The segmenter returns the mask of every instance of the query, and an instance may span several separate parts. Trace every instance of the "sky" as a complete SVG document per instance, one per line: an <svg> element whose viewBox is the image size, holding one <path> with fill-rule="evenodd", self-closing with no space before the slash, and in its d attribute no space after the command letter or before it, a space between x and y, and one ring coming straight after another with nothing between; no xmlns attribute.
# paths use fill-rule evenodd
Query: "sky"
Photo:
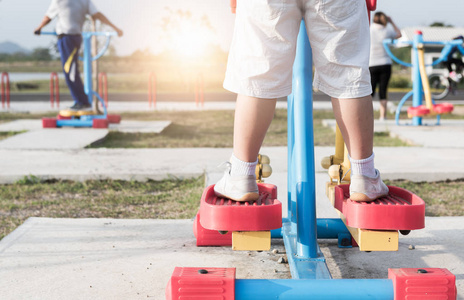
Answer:
<svg viewBox="0 0 464 300"><path fill-rule="evenodd" d="M162 35L161 20L168 15L167 7L173 10L181 9L190 11L195 18L208 17L213 28L214 42L224 50L228 50L231 41L234 23L234 15L230 13L229 0L92 0L98 10L105 14L109 19L124 31L124 36L112 41L118 55L128 55L139 49L148 49L154 53L163 52L165 46L159 41ZM378 0L377 11L382 11L391 17L400 28L406 27L427 26L434 22L440 22L457 27L464 27L464 0ZM54 42L54 38L47 36L34 36L33 31L41 21L51 1L47 0L0 0L0 42L7 41L14 42L25 48L32 49L36 47L48 47ZM53 22L43 30L53 31Z"/></svg>

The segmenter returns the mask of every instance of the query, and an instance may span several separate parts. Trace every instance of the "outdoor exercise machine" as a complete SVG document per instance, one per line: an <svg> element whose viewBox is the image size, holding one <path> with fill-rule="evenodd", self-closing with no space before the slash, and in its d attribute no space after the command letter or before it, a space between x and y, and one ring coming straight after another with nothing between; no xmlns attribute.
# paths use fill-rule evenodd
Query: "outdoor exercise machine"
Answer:
<svg viewBox="0 0 464 300"><path fill-rule="evenodd" d="M118 115L110 115L107 111L107 105L100 94L93 89L92 62L102 57L108 48L112 36L116 36L116 32L82 32L83 42L83 57L78 57L83 63L84 85L84 90L93 109L92 111L85 111L61 110L56 118L42 118L43 128L52 128L69 126L72 127L82 127L107 128L110 123L119 123L122 118ZM106 43L99 53L94 56L91 53L91 41L93 36L102 36L106 37ZM57 35L56 32L41 32L41 34L48 35ZM99 112L98 103L99 103L103 111L102 113ZM97 103L93 103L94 96L98 101Z"/></svg>
<svg viewBox="0 0 464 300"><path fill-rule="evenodd" d="M453 46L457 46L460 51L464 54L464 49L462 46L463 40L443 41L424 41L423 36L421 31L416 31L412 41L403 41L387 39L383 41L384 48L393 60L401 65L412 68L413 78L413 88L402 99L398 105L395 118L397 125L400 125L400 113L403 106L408 99L412 96L412 105L407 110L409 118L412 118L412 125L417 126L424 125L422 122L422 117L427 116L436 116L437 120L436 125L440 125L440 115L451 113L454 108L452 104L448 103L442 103L436 104L432 96L429 82L426 70L426 66L434 66L444 61L452 49ZM389 46L397 44L402 44L409 45L413 48L412 63L408 63L401 60L394 55ZM424 58L424 49L425 45L444 45L440 57L431 64L426 65ZM425 97L425 104L422 103Z"/></svg>
<svg viewBox="0 0 464 300"><path fill-rule="evenodd" d="M335 207L340 213L341 219L316 219L314 146L312 100L312 53L303 21L298 38L297 51L293 69L293 92L288 98L288 181L287 218L282 218L282 204L277 199L277 188L270 184L258 183L260 196L258 202L242 203L216 197L212 186L206 188L201 199L200 209L194 222L194 231L198 246L228 246L240 250L268 250L270 238L282 238L285 246L292 279L235 279L235 268L206 268L176 267L166 289L166 299L199 299L252 300L350 299L456 299L455 276L445 269L435 268L418 269L414 268L389 269L389 279L332 279L324 257L317 243L317 239L338 239L339 247L352 247L352 237L363 251L392 251L398 249L398 229L406 234L411 230L424 228L425 203L419 197L406 190L391 186L389 195L370 203L360 203L349 200L348 190L349 172L344 172L349 166L346 149L338 129L336 135L336 154L323 160L323 165L329 168L330 181L327 185L327 192Z"/></svg>

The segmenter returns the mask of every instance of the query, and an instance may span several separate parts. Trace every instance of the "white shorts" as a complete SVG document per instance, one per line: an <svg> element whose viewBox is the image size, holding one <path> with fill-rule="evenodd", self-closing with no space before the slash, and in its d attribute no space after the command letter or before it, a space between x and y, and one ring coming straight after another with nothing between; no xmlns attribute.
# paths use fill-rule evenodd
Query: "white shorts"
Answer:
<svg viewBox="0 0 464 300"><path fill-rule="evenodd" d="M289 95L292 90L292 68L295 57L297 36L299 31L301 19L305 19L306 27L312 49L315 71L313 87L335 98L355 98L367 96L372 93L368 65L369 61L370 41L369 25L365 0L238 0L234 33L230 51L224 86L227 90L240 94L260 98L277 98Z"/></svg>

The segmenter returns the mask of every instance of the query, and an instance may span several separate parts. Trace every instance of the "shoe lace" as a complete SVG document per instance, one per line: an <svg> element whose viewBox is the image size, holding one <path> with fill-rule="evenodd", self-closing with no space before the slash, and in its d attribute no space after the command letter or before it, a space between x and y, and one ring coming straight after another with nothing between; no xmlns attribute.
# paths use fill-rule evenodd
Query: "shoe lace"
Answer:
<svg viewBox="0 0 464 300"><path fill-rule="evenodd" d="M346 176L351 170L351 169L352 168L348 169L342 177L340 181L343 181Z"/></svg>
<svg viewBox="0 0 464 300"><path fill-rule="evenodd" d="M231 163L228 161L226 161L222 163L217 166L217 168L223 168L223 170L225 165L230 175L231 169Z"/></svg>

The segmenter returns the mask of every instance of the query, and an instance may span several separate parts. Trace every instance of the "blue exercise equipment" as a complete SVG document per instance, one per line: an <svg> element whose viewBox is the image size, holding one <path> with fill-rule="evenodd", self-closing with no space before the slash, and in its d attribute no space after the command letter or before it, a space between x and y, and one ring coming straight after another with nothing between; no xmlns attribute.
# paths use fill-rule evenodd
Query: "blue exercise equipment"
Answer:
<svg viewBox="0 0 464 300"><path fill-rule="evenodd" d="M102 57L109 47L111 37L117 36L117 32L82 32L83 42L83 56L78 58L83 62L84 90L92 107L94 96L99 102L103 110L103 114L99 114L95 112L91 114L75 115L67 116L64 118L53 119L45 118L43 120L44 127L62 127L66 126L75 127L87 127L104 128L108 127L109 119L110 115L108 115L107 108L103 99L93 88L92 71L92 62ZM95 57L91 55L91 40L93 36L103 36L107 38L104 46ZM52 35L57 36L56 32L40 32L44 35Z"/></svg>
<svg viewBox="0 0 464 300"><path fill-rule="evenodd" d="M412 41L403 41L387 39L383 41L384 48L392 59L399 64L407 67L411 67L413 72L413 88L401 100L398 105L395 116L396 124L400 126L400 113L403 106L408 99L412 96L412 108L409 109L408 114L412 119L412 125L417 126L423 125L422 116L431 114L436 115L437 119L436 125L440 125L440 113L447 113L452 109L452 105L447 103L436 104L430 93L427 79L424 80L424 73L421 77L421 67L425 73L425 66L434 66L444 61L454 46L458 48L464 55L464 49L462 46L463 40L443 41L424 41L422 32L417 31ZM425 63L421 64L421 56L423 57L424 45L444 45L440 57L431 64L425 65ZM401 60L394 55L389 46L399 44L410 45L413 50L412 63L408 63ZM426 105L422 105L424 96L426 99ZM424 89L428 90L427 94L424 93ZM428 96L430 100L427 101Z"/></svg>

